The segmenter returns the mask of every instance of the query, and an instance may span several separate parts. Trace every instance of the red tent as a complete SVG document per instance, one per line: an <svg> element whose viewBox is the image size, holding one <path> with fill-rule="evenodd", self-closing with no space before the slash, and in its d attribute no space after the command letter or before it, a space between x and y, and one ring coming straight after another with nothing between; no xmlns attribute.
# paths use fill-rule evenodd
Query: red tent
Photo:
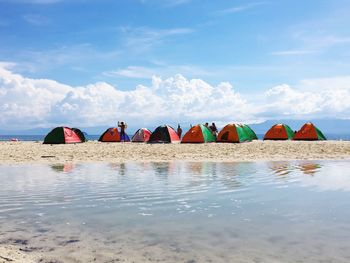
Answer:
<svg viewBox="0 0 350 263"><path fill-rule="evenodd" d="M119 132L117 128L109 128L100 136L99 141L104 142L120 142L121 140Z"/></svg>
<svg viewBox="0 0 350 263"><path fill-rule="evenodd" d="M56 127L51 131L47 134L44 140L44 144L64 144L75 143L79 143L83 142L79 136L75 131L68 127Z"/></svg>
<svg viewBox="0 0 350 263"><path fill-rule="evenodd" d="M173 128L167 125L163 125L165 126L160 126L156 128L154 132L152 133L148 142L151 143L173 143L180 142L180 139L178 135Z"/></svg>

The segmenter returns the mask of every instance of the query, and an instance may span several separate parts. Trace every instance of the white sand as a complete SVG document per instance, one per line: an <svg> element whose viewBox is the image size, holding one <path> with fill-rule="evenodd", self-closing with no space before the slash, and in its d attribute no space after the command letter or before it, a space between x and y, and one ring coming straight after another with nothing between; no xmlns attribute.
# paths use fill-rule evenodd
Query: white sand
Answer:
<svg viewBox="0 0 350 263"><path fill-rule="evenodd" d="M346 159L350 158L350 141L255 141L247 143L235 144L222 144L218 143L198 144L149 144L127 143L102 143L95 141L85 143L69 145L44 145L39 142L0 142L0 163L7 163L37 162L50 163L80 162L99 161L111 162L134 161L171 161L176 160L199 161L248 161L271 160L308 160L331 159Z"/></svg>
<svg viewBox="0 0 350 263"><path fill-rule="evenodd" d="M7 263L11 262L12 263L32 263L36 262L39 258L39 256L35 256L35 255L23 252L20 249L20 247L12 245L0 245L0 263Z"/></svg>

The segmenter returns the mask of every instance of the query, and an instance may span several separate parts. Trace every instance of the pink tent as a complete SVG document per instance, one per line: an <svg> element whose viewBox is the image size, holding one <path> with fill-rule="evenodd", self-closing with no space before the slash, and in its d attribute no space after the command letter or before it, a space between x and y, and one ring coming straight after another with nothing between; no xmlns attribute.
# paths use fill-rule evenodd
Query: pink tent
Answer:
<svg viewBox="0 0 350 263"><path fill-rule="evenodd" d="M132 138L132 142L148 142L149 139L151 134L151 131L146 128L142 128L140 129L134 134Z"/></svg>

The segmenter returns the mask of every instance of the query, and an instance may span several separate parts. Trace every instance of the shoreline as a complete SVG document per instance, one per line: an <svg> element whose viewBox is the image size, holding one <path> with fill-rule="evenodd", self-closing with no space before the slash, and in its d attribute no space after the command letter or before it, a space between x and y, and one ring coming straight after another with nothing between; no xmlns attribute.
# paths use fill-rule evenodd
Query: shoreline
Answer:
<svg viewBox="0 0 350 263"><path fill-rule="evenodd" d="M89 142L78 144L45 145L40 142L0 142L0 163L5 164L34 163L47 163L51 164L64 163L95 162L158 162L181 161L201 162L203 161L226 162L277 161L302 160L333 160L350 159L350 141L256 141L238 144L220 143L194 144L154 144L132 143L103 143L95 141L89 141Z"/></svg>

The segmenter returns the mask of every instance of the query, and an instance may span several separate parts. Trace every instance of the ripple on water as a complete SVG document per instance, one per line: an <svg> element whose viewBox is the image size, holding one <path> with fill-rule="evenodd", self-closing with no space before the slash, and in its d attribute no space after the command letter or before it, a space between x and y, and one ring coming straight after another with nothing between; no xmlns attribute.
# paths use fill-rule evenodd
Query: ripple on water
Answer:
<svg viewBox="0 0 350 263"><path fill-rule="evenodd" d="M150 244L147 251L151 251L155 259L158 255L177 256L180 252L200 260L202 254L209 260L216 262L229 262L234 254L243 261L258 258L269 263L272 255L279 255L279 260L287 262L309 262L315 259L342 262L349 256L349 246L340 244L350 244L350 236L344 236L344 229L349 230L348 219L350 215L350 164L344 161L320 162L309 162L209 163L190 163L186 162L160 163L89 164L72 166L65 170L65 166L28 165L0 166L0 179L2 183L0 194L0 231L11 241L14 235L24 235L29 242L33 242L33 247L44 247L48 251L58 245L67 248L54 252L63 254L78 245L81 249L86 244L86 255L91 245L105 252L114 250L117 244L124 253L129 246L134 253L145 253L145 244ZM51 238L58 233L62 236L51 244L44 242L43 237ZM327 247L330 252L318 251L318 247ZM4 236L0 234L0 242L5 241ZM112 241L101 242L109 237ZM302 244L296 240L303 240Z"/></svg>

